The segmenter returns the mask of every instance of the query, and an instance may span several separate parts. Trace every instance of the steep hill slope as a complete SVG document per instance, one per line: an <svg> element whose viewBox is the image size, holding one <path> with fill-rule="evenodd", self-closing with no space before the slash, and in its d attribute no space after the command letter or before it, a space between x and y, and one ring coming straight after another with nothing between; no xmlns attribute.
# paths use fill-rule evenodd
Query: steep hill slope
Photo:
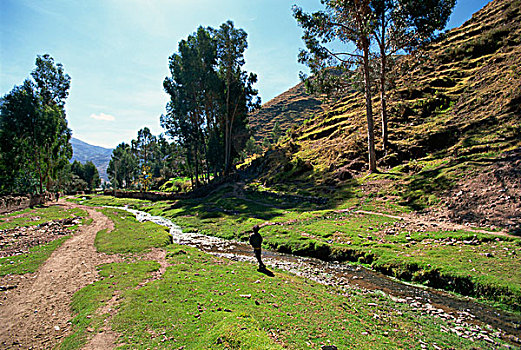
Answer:
<svg viewBox="0 0 521 350"><path fill-rule="evenodd" d="M73 156L70 161L76 160L82 163L86 163L88 161L92 161L98 170L100 176L104 181L108 181L108 176L106 172L111 156L113 150L108 148L104 148L99 146L95 146L75 138L71 138L71 144L73 148Z"/></svg>
<svg viewBox="0 0 521 350"><path fill-rule="evenodd" d="M413 209L424 209L433 205L442 209L442 214L453 220L492 224L519 230L521 224L519 220L521 176L520 172L521 144L521 0L494 0L459 28L453 29L437 41L414 55L402 58L395 70L389 106L390 151L385 155L379 152L379 168L385 173L361 178L367 166L365 111L363 95L355 92L347 95L328 109L294 131L280 148L274 148L252 163L258 180L265 184L287 190L316 194L344 195L346 188L363 185L365 195L392 198ZM374 101L376 123L378 124L380 103L377 96ZM488 182L484 188L479 188L478 178ZM377 148L381 148L377 126ZM459 196L468 200L453 200Z"/></svg>
<svg viewBox="0 0 521 350"><path fill-rule="evenodd" d="M249 124L254 131L254 137L258 142L267 137L269 140L275 123L278 123L283 133L290 129L292 125L299 125L305 120L323 111L323 104L320 99L307 93L304 83L300 83L290 89L264 104L261 109L250 116L249 120Z"/></svg>

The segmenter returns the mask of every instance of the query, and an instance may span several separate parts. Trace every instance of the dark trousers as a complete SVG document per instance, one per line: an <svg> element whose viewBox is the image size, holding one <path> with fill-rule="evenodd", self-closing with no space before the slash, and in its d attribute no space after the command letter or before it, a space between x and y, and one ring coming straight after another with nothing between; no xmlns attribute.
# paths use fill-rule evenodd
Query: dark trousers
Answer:
<svg viewBox="0 0 521 350"><path fill-rule="evenodd" d="M261 258L261 249L260 247L258 248L254 248L254 253L256 258L259 263L260 268L261 267L264 267L264 265Z"/></svg>

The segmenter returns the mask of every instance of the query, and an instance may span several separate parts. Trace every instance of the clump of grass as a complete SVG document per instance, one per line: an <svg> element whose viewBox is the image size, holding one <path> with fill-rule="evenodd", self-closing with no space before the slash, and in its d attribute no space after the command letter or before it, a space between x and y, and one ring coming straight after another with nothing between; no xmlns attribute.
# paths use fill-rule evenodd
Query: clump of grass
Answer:
<svg viewBox="0 0 521 350"><path fill-rule="evenodd" d="M115 223L115 228L113 231L103 230L98 233L95 240L96 247L99 252L124 254L145 252L151 248L156 247L163 247L171 243L171 237L167 228L151 222L147 222L140 224L131 213L122 210L106 208L101 211L110 218Z"/></svg>

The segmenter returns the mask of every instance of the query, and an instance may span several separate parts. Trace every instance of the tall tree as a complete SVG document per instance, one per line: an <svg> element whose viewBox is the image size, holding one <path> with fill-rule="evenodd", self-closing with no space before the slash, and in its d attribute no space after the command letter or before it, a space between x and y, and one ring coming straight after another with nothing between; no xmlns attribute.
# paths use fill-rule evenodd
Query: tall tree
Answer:
<svg viewBox="0 0 521 350"><path fill-rule="evenodd" d="M136 140L132 140L131 145L132 143L132 149L135 153L139 161L143 165L147 165L151 159L150 158L153 152L153 148L156 142L156 138L150 131L149 127L145 127L138 131L138 135Z"/></svg>
<svg viewBox="0 0 521 350"><path fill-rule="evenodd" d="M307 50L300 50L299 61L308 65L312 73L316 76L315 81L325 86L338 75L337 70L349 70L353 65L357 64L361 66L363 70L366 111L368 147L368 160L370 173L376 171L376 157L374 139L374 124L373 117L370 66L370 51L373 28L373 22L374 12L371 6L371 0L322 0L326 10L316 12L312 14L305 13L300 7L293 7L293 13L299 24L304 30L303 37ZM336 50L330 46L331 42L337 42L342 46L342 50Z"/></svg>
<svg viewBox="0 0 521 350"><path fill-rule="evenodd" d="M55 64L53 58L48 55L37 56L36 67L31 74L35 83L27 79L22 85L15 88L1 100L1 123L0 142L4 148L10 147L11 151L18 154L15 162L9 163L7 158L2 157L1 178L8 174L13 175L26 173L29 168L32 177L38 178L39 192L44 192L44 185L49 190L58 176L59 171L67 164L67 160L72 156L72 149L70 142L71 132L67 125L64 107L70 85L70 77L64 73L62 64ZM8 191L18 190L11 186ZM21 168L26 169L20 173Z"/></svg>
<svg viewBox="0 0 521 350"><path fill-rule="evenodd" d="M250 135L247 126L247 116L249 111L260 104L256 98L257 92L252 86L256 81L256 75L247 73L240 68L245 64L243 54L247 44L245 31L234 28L232 21L228 21L217 30L201 27L193 34L179 43L177 52L170 57L169 64L171 76L166 78L164 82L165 91L170 95L170 101L167 106L167 113L161 117L161 124L166 129L166 133L186 151L186 166L193 170L193 179L195 186L199 186L199 179L206 168L206 178L210 179L210 170L227 173L231 170L233 161L244 147Z"/></svg>
<svg viewBox="0 0 521 350"><path fill-rule="evenodd" d="M373 6L375 14L373 34L378 47L379 65L379 85L381 105L382 135L382 143L383 151L386 152L388 147L387 104L386 90L389 59L401 50L410 51L431 40L436 32L444 28L455 5L456 0L373 0Z"/></svg>
<svg viewBox="0 0 521 350"><path fill-rule="evenodd" d="M33 126L38 117L37 113L39 101L34 89L34 85L31 81L27 80L21 85L16 87L8 94L3 97L0 102L0 186L0 190L5 193L20 191L21 192L32 192L36 189L32 186L37 183L36 165L31 148L31 139Z"/></svg>
<svg viewBox="0 0 521 350"><path fill-rule="evenodd" d="M113 151L107 170L111 183L114 189L121 188L129 188L133 182L138 173L138 163L137 159L133 153L129 144L125 143L120 143Z"/></svg>
<svg viewBox="0 0 521 350"><path fill-rule="evenodd" d="M208 125L215 110L214 103L210 102L215 95L216 83L216 73L214 68L216 63L216 47L209 30L200 26L196 33L189 36L187 40L182 40L178 46L178 53L174 53L169 59L170 77L165 78L164 83L165 91L171 96L170 101L167 105L167 113L161 117L161 124L166 130L167 134L182 144L187 151L187 162L193 166L194 172L194 183L197 188L199 184L201 159L204 154L205 139L204 130Z"/></svg>
<svg viewBox="0 0 521 350"><path fill-rule="evenodd" d="M245 63L244 57L244 53L248 46L247 41L247 34L244 30L235 28L232 21L227 21L221 25L219 29L215 31L215 39L217 42L217 47L219 70L219 74L224 84L224 112L222 116L221 122L224 129L224 167L225 173L229 173L231 168L233 154L232 153L232 147L235 140L236 145L235 149L237 156L249 137L249 133L246 130L246 120L247 114L260 105L260 99L253 99L257 95L257 91L253 87L257 80L257 76L252 73L248 74L242 71L242 67Z"/></svg>
<svg viewBox="0 0 521 350"><path fill-rule="evenodd" d="M88 161L84 164L76 160L71 164L71 171L73 175L73 179L77 178L82 181L76 181L75 190L85 190L87 189L92 190L100 186L101 182L98 170L92 161Z"/></svg>

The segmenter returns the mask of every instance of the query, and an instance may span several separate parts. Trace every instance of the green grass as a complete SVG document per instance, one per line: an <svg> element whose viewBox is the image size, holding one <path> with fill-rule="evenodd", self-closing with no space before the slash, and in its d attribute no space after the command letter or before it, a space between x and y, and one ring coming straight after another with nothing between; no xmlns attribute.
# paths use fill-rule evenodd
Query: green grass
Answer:
<svg viewBox="0 0 521 350"><path fill-rule="evenodd" d="M78 216L82 217L82 224L88 225L92 219L85 219L88 215L84 210L76 208L71 209L67 209L57 206L52 206L33 209L27 209L11 213L0 218L0 230L11 229L22 226L33 226L53 220L57 220L65 218ZM4 276L10 274L22 274L35 272L43 262L47 260L51 254L65 242L71 236L62 236L52 241L42 245L31 247L28 253L7 257L0 258L0 276ZM67 228L73 233L77 228L76 225Z"/></svg>
<svg viewBox="0 0 521 350"><path fill-rule="evenodd" d="M324 259L357 261L389 275L472 296L479 297L502 303L508 308L520 311L521 299L521 238L501 237L483 233L476 234L463 231L416 232L405 231L394 225L397 220L383 216L348 213L343 214L327 214L313 219L262 228L261 233L265 239L265 245L272 249L299 255L316 256ZM468 279L474 286L462 288L457 284ZM478 244L467 244L474 239Z"/></svg>
<svg viewBox="0 0 521 350"><path fill-rule="evenodd" d="M30 248L28 253L9 257L0 258L0 276L4 276L10 274L18 274L18 275L35 272L43 262L47 260L51 254L65 242L71 236L63 236L46 244Z"/></svg>
<svg viewBox="0 0 521 350"><path fill-rule="evenodd" d="M173 202L144 203L142 209L154 214L170 218L186 231L194 231L227 239L246 240L252 225L268 222L279 224L261 228L265 248L305 256L313 256L328 260L353 261L370 266L374 269L395 277L480 298L487 302L496 303L509 310L521 312L521 238L510 238L481 233L476 234L477 246L462 243L474 238L475 233L460 231L418 232L402 229L398 220L380 215L357 214L353 212L340 213L308 204L303 203L294 207L280 198L270 198L263 195L262 191L248 191L243 199L230 196L225 188L217 192L206 198ZM377 197L362 199L354 208L395 213L397 207ZM443 163L432 162L421 165L425 168L431 168ZM100 201L109 202L111 198L101 197ZM450 240L456 240L454 245L445 244ZM97 199L93 197L91 201L94 205Z"/></svg>
<svg viewBox="0 0 521 350"><path fill-rule="evenodd" d="M159 270L159 263L152 261L139 261L134 263L117 263L102 265L98 267L98 272L101 279L93 283L82 289L75 294L72 301L71 307L74 317L72 320L73 332L63 340L58 349L81 349L87 342L89 333L98 332L103 325L104 320L110 314L101 314L98 310L117 294L123 297L127 294L153 272Z"/></svg>
<svg viewBox="0 0 521 350"><path fill-rule="evenodd" d="M205 254L191 248L172 245L168 250L168 262L174 266L168 267L162 279L151 282L139 289L127 291L118 312L113 319L113 328L121 334L122 349L144 349L149 348L172 349L237 349L316 349L323 345L329 344L344 348L370 349L417 348L420 340L444 348L469 349L476 346L486 348L485 343L473 343L448 333L440 333L440 321L426 316L418 316L405 305L397 304L384 295L376 293L366 295L353 290L348 292L331 288L279 271L271 278L258 273L251 264L230 261Z"/></svg>
<svg viewBox="0 0 521 350"><path fill-rule="evenodd" d="M134 199L126 198L116 198L112 196L100 195L78 195L78 196L67 198L68 201L84 205L91 206L120 206L122 207L126 205L132 208L138 209L147 205L151 205L152 201Z"/></svg>
<svg viewBox="0 0 521 350"><path fill-rule="evenodd" d="M171 244L164 247L167 251L166 258L169 265L161 278L141 283L160 267L156 262L134 260L147 248L133 249L121 249L122 242L110 239L107 243L107 251L125 251L128 262L99 266L101 279L77 292L73 300L73 332L61 345L60 349L79 349L88 341L89 335L99 331L107 318L110 326L120 335L117 341L120 349L316 349L328 344L344 348L371 349L417 348L420 341L444 348L470 349L491 347L483 342L472 342L441 330L441 326L448 327L445 321L417 313L406 304L396 303L382 293L362 293L354 289L348 291L326 286L277 270L274 278L258 273L253 265L215 257L190 247ZM108 208L103 210L115 223L114 236L130 237L136 232L148 232L151 238L164 235L164 229L158 226L139 223L121 211ZM317 212L294 224L301 230L311 229L314 223L338 219L343 216L332 217L330 213ZM363 217L363 225L386 225L388 221L376 216ZM116 311L107 315L100 312L110 299ZM330 238L331 226L320 231L320 236ZM348 228L355 229L354 223Z"/></svg>
<svg viewBox="0 0 521 350"><path fill-rule="evenodd" d="M95 240L96 249L100 252L109 253L113 254L117 253L122 254L144 252L154 247L163 247L167 245L171 242L171 237L167 228L150 222L139 224L133 214L118 209L106 208L101 211L106 215L114 222L115 228L113 231L103 230L98 233Z"/></svg>

